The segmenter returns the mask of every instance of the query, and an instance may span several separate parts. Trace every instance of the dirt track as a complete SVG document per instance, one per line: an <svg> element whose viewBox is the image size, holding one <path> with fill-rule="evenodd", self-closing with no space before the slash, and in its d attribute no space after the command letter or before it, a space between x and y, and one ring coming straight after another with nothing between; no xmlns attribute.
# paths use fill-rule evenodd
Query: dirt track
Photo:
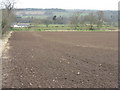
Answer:
<svg viewBox="0 0 120 90"><path fill-rule="evenodd" d="M14 32L9 40L9 45L10 49L9 49L3 53L3 88L20 88L18 87L27 88L73 88L71 87L77 88L75 87L84 88L113 88L118 87L118 49L117 44L118 46L117 32Z"/></svg>

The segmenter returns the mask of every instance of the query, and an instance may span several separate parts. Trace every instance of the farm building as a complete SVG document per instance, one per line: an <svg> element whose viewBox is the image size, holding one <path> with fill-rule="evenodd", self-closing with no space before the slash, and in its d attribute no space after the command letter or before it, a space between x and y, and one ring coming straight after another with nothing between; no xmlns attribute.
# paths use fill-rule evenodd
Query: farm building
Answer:
<svg viewBox="0 0 120 90"><path fill-rule="evenodd" d="M16 23L18 24L14 24L10 27L20 28L21 27L30 27L30 24L26 23Z"/></svg>

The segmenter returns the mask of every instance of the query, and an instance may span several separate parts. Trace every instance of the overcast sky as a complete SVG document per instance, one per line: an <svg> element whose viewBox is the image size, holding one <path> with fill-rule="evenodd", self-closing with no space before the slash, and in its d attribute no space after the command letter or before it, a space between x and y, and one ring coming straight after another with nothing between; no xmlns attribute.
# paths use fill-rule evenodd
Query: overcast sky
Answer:
<svg viewBox="0 0 120 90"><path fill-rule="evenodd" d="M18 8L55 8L70 9L90 9L105 10L118 10L118 4L119 0L18 0L16 6Z"/></svg>

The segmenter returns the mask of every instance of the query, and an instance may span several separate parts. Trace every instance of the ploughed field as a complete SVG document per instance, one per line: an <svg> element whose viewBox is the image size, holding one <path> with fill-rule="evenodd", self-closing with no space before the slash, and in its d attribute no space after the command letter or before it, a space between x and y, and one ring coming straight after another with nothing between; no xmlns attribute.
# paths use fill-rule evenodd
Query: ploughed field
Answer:
<svg viewBox="0 0 120 90"><path fill-rule="evenodd" d="M118 87L118 37L117 32L35 32L20 31L18 32L13 32L3 53L3 59L2 63L3 67L3 88L78 88L113 88Z"/></svg>

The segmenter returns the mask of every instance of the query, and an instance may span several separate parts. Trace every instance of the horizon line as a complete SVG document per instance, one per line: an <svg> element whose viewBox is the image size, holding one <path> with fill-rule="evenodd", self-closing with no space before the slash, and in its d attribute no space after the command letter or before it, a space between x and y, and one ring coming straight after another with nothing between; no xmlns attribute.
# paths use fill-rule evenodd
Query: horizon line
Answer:
<svg viewBox="0 0 120 90"><path fill-rule="evenodd" d="M93 10L106 11L119 11L117 10L106 10L94 9L70 9L58 8L13 8L16 9L56 9L69 10Z"/></svg>

